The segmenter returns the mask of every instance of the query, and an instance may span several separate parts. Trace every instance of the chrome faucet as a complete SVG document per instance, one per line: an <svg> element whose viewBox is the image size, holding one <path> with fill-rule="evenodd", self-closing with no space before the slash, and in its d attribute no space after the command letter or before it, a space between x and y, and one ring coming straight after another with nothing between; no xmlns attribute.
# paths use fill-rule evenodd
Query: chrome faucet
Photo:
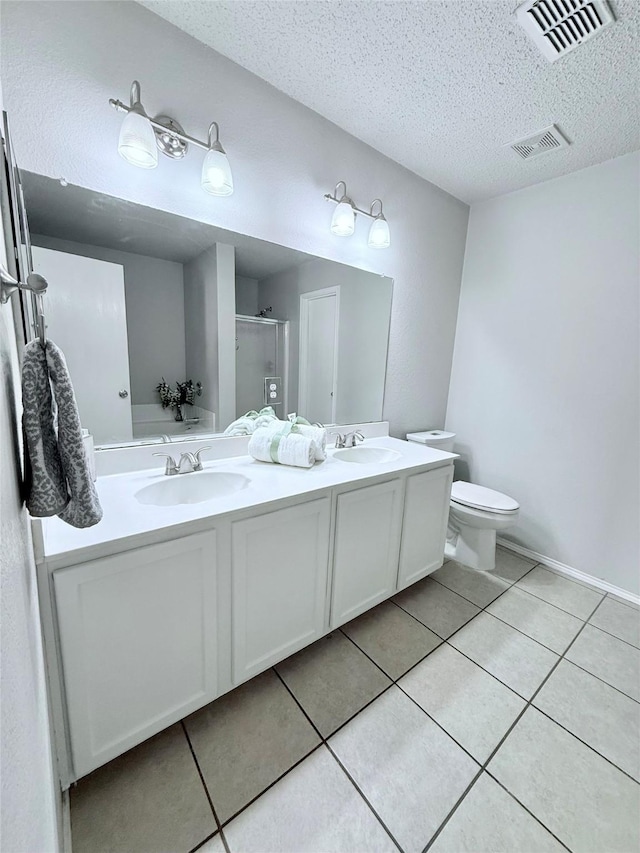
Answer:
<svg viewBox="0 0 640 853"><path fill-rule="evenodd" d="M355 447L358 441L364 441L364 436L361 432L356 430L345 434L344 436L339 433L335 433L336 437L335 448L350 448Z"/></svg>
<svg viewBox="0 0 640 853"><path fill-rule="evenodd" d="M170 476L201 471L203 470L203 464L200 457L200 453L212 448L209 446L200 447L195 453L190 452L186 452L181 455L178 463L175 462L174 458L170 455L162 453L154 453L153 456L163 457L166 459L165 470L165 475Z"/></svg>
<svg viewBox="0 0 640 853"><path fill-rule="evenodd" d="M356 446L358 441L364 441L364 435L360 431L356 430L346 434L344 438L345 445L344 446L348 448Z"/></svg>

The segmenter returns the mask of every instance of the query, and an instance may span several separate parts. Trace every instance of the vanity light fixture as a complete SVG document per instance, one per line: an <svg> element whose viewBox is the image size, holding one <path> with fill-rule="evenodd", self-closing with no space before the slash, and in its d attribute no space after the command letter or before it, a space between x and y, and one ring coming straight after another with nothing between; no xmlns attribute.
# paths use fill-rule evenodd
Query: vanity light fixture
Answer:
<svg viewBox="0 0 640 853"><path fill-rule="evenodd" d="M126 161L135 166L148 169L155 168L158 163L158 150L173 160L181 160L187 152L190 144L207 151L203 165L201 184L203 189L214 195L227 196L233 194L233 181L230 166L225 152L219 140L219 125L215 122L211 122L206 143L188 135L176 120L166 115L159 115L154 118L149 117L141 102L140 83L134 79L130 92L130 102L128 106L119 100L111 99L108 103L118 111L126 113L120 132L118 147L118 152Z"/></svg>
<svg viewBox="0 0 640 853"><path fill-rule="evenodd" d="M371 203L370 210L370 215L373 216L373 210L377 201L380 206L379 212L375 217L370 228L368 238L368 247L377 249L388 248L390 244L390 235L388 223L383 214L382 205L382 201L378 198Z"/></svg>
<svg viewBox="0 0 640 853"><path fill-rule="evenodd" d="M368 237L368 247L377 249L388 248L390 244L390 235L388 223L382 211L382 201L378 198L371 203L369 211L358 208L347 194L347 189L345 181L340 181L336 186L333 195L325 194L324 198L337 205L331 220L331 230L335 235L345 237L351 236L354 232L356 214L361 214L373 220ZM374 206L379 203L379 213L374 213ZM344 190L339 192L341 185Z"/></svg>
<svg viewBox="0 0 640 853"><path fill-rule="evenodd" d="M343 237L350 236L354 233L355 227L355 207L352 201L346 194L346 184L343 180L336 185L334 198L325 194L325 198L331 198L338 204L333 214L331 224L331 230L335 235ZM344 191L338 200L338 187L342 184Z"/></svg>
<svg viewBox="0 0 640 853"><path fill-rule="evenodd" d="M233 181L230 166L225 152L219 141L219 127L215 121L209 126L208 141L209 148L203 163L201 183L203 189L212 194L220 196L225 196L233 194ZM212 139L214 127L215 129L215 140Z"/></svg>

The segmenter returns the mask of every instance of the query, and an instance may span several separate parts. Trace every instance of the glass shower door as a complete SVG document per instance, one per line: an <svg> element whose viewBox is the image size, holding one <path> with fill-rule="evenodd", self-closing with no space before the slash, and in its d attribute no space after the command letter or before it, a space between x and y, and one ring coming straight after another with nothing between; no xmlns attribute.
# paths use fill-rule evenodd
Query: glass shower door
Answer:
<svg viewBox="0 0 640 853"><path fill-rule="evenodd" d="M251 410L259 410L266 405L272 405L279 419L286 416L288 376L288 321L284 321L236 315L236 418Z"/></svg>

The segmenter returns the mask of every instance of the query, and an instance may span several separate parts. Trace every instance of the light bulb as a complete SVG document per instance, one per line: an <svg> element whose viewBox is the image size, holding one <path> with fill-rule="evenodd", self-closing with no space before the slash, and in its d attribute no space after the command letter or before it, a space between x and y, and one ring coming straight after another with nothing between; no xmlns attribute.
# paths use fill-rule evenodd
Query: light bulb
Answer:
<svg viewBox="0 0 640 853"><path fill-rule="evenodd" d="M348 201L341 201L337 206L333 214L331 224L331 230L334 235L345 237L350 236L354 233L355 225L355 214L352 204Z"/></svg>
<svg viewBox="0 0 640 853"><path fill-rule="evenodd" d="M369 233L368 242L368 247L379 249L388 248L390 244L390 235L388 223L381 213L372 223Z"/></svg>
<svg viewBox="0 0 640 853"><path fill-rule="evenodd" d="M118 146L118 152L129 164L142 168L148 169L155 168L158 163L158 153L154 131L147 117L136 111L130 111L125 117L121 127Z"/></svg>
<svg viewBox="0 0 640 853"><path fill-rule="evenodd" d="M219 196L230 196L233 192L233 179L229 163L226 155L220 146L219 148L211 148L207 153L203 163L201 183L203 189L211 194Z"/></svg>

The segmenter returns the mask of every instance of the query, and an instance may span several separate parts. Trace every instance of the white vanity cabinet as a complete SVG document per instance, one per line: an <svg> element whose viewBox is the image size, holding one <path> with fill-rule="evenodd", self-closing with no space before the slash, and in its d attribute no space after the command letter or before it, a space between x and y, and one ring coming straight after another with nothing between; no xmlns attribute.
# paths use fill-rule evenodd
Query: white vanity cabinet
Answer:
<svg viewBox="0 0 640 853"><path fill-rule="evenodd" d="M409 475L406 480L403 523L397 587L401 590L434 571L442 565L449 513L449 507L453 470L452 464L429 471Z"/></svg>
<svg viewBox="0 0 640 853"><path fill-rule="evenodd" d="M320 468L311 473L291 472L291 478L331 476L328 483L307 491L232 508L226 503L216 513L188 521L189 527L160 528L135 540L139 546L123 552L123 539L88 552L95 558L78 564L77 554L69 553L70 565L59 559L38 563L45 638L61 779L63 787L356 617L438 568L443 560L454 457L426 461L423 448L407 448L413 465L372 474L355 465L357 477L349 477L350 465ZM256 481L272 471L258 466L251 472ZM121 488L115 478L106 482L104 490Z"/></svg>
<svg viewBox="0 0 640 853"><path fill-rule="evenodd" d="M402 502L403 480L399 478L391 481L354 489L338 494L336 512L331 615L331 628L338 627L392 595L396 588L402 516Z"/></svg>
<svg viewBox="0 0 640 853"><path fill-rule="evenodd" d="M217 570L215 530L137 549L53 572L72 759L76 779L207 703L217 695Z"/></svg>
<svg viewBox="0 0 640 853"><path fill-rule="evenodd" d="M232 682L237 685L314 641L327 631L326 605L329 558L330 498L324 497L273 512L232 522Z"/></svg>

